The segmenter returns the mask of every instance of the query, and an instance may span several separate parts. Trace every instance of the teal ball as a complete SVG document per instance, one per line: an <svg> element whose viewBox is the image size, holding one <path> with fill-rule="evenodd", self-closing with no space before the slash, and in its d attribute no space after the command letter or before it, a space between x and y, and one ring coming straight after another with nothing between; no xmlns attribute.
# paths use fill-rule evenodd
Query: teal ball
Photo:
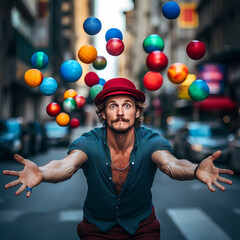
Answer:
<svg viewBox="0 0 240 240"><path fill-rule="evenodd" d="M96 95L100 92L102 91L103 87L102 85L98 84L95 85L90 88L90 90L89 94L92 100L95 100Z"/></svg>
<svg viewBox="0 0 240 240"><path fill-rule="evenodd" d="M191 83L188 90L189 95L193 101L201 101L205 99L209 96L210 91L208 86L206 82L205 81L201 79L198 79Z"/></svg>
<svg viewBox="0 0 240 240"><path fill-rule="evenodd" d="M150 53L154 51L163 51L164 47L164 43L163 39L158 35L156 34L152 34L148 36L144 39L143 44L143 48L146 53Z"/></svg>
<svg viewBox="0 0 240 240"><path fill-rule="evenodd" d="M48 65L49 61L48 56L43 52L39 51L39 52L34 53L31 58L31 63L32 67L39 69L43 69L44 68Z"/></svg>
<svg viewBox="0 0 240 240"><path fill-rule="evenodd" d="M64 111L68 112L69 113L70 113L76 110L77 108L77 102L72 98L66 98L63 102L63 107Z"/></svg>
<svg viewBox="0 0 240 240"><path fill-rule="evenodd" d="M40 86L39 85L39 89L44 95L49 96L55 93L58 87L58 85L55 79L51 77L46 77L48 78L44 78Z"/></svg>

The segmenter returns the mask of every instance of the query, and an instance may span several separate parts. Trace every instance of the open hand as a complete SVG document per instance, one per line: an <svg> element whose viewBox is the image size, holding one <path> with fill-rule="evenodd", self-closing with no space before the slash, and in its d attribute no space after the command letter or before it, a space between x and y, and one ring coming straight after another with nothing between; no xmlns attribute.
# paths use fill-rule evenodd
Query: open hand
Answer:
<svg viewBox="0 0 240 240"><path fill-rule="evenodd" d="M7 189L13 187L19 184L23 185L17 190L15 194L18 195L22 193L27 187L32 188L40 184L43 178L42 174L39 169L37 165L31 161L26 159L21 156L15 153L14 158L15 160L24 165L24 169L21 171L16 171L4 170L3 173L5 175L15 176L19 178L5 185L6 190ZM31 193L31 191L27 191L26 197L30 197Z"/></svg>
<svg viewBox="0 0 240 240"><path fill-rule="evenodd" d="M205 159L200 163L198 168L196 172L196 176L198 180L206 184L208 187L210 191L215 192L215 188L211 185L215 185L218 188L223 191L225 190L225 187L220 184L219 182L225 183L231 185L232 183L232 181L226 178L220 176L220 174L225 174L232 175L235 173L231 170L227 169L222 169L215 167L213 162L218 158L221 156L221 151L216 151L216 152L212 154L212 155Z"/></svg>

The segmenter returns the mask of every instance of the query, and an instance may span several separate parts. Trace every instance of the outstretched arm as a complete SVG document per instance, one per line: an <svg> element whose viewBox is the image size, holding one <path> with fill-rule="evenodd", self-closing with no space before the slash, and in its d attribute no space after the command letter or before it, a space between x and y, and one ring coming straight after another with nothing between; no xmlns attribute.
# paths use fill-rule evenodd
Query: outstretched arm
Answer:
<svg viewBox="0 0 240 240"><path fill-rule="evenodd" d="M55 160L50 162L42 167L38 167L36 164L29 160L24 158L16 153L14 156L15 160L24 165L23 171L14 171L4 170L3 173L5 175L9 175L18 177L19 178L5 185L6 189L13 187L19 184L23 185L16 191L16 195L21 194L27 187L32 188L38 185L42 182L51 182L55 183L69 179L83 164L83 163L87 161L87 157L85 153L79 150L74 150L65 158L61 160ZM30 197L32 191L27 191L27 197Z"/></svg>
<svg viewBox="0 0 240 240"><path fill-rule="evenodd" d="M211 185L215 185L218 188L224 191L225 187L220 184L219 182L230 184L233 184L230 180L220 176L220 174L226 174L233 175L233 171L226 169L220 169L214 166L214 161L221 156L221 151L217 151L207 158L202 161L199 165L194 164L187 160L180 160L176 158L170 153L167 151L157 151L152 154L152 161L156 163L159 169L170 177L177 180L190 180L197 179L207 185L210 191L214 192L215 188Z"/></svg>

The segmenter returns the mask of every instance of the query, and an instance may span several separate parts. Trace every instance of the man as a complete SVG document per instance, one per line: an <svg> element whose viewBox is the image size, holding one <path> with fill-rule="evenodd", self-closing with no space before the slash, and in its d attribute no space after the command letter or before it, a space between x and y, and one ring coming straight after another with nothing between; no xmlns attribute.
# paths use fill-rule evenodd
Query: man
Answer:
<svg viewBox="0 0 240 240"><path fill-rule="evenodd" d="M88 190L84 206L84 220L78 224L78 234L81 239L89 240L106 239L160 239L160 224L156 218L152 201L151 187L157 168L170 177L177 180L190 180L197 179L208 186L210 191L215 191L213 185L222 190L226 190L219 182L230 184L233 182L218 175L221 174L234 174L231 170L215 168L213 161L221 156L221 151L217 151L197 165L185 160L178 160L171 153L171 147L168 141L149 129L140 126L144 107L145 97L144 93L138 90L132 82L123 78L115 78L106 82L101 92L96 96L95 101L98 116L103 124L103 128L96 128L84 134L73 142L69 149L68 156L61 160L52 161L40 168L34 163L18 155L13 157L25 166L22 172L4 170L2 174L17 176L18 179L5 185L6 189L22 183L21 187L16 192L17 196L27 188L27 197L30 197L32 188L43 182L60 182L68 179L81 168L87 178Z"/></svg>

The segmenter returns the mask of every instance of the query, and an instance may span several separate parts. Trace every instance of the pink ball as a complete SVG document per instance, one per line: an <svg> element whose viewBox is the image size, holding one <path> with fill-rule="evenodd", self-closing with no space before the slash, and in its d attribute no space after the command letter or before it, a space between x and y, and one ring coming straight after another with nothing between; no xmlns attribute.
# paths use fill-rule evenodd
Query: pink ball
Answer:
<svg viewBox="0 0 240 240"><path fill-rule="evenodd" d="M117 38L113 38L109 40L106 45L106 49L109 54L113 56L117 56L121 54L124 50L125 47L123 41Z"/></svg>
<svg viewBox="0 0 240 240"><path fill-rule="evenodd" d="M201 41L195 40L192 41L187 45L186 50L187 54L191 59L196 60L200 59L205 55L206 49L205 45Z"/></svg>
<svg viewBox="0 0 240 240"><path fill-rule="evenodd" d="M80 95L77 95L72 98L77 102L77 109L79 109L83 108L86 102L85 98L84 97Z"/></svg>
<svg viewBox="0 0 240 240"><path fill-rule="evenodd" d="M153 71L161 71L165 69L167 67L168 63L168 59L166 55L163 52L159 51L152 51L148 56L146 60L146 63L149 69Z"/></svg>
<svg viewBox="0 0 240 240"><path fill-rule="evenodd" d="M88 87L93 87L91 86L95 85L99 83L99 76L94 72L90 72L86 74L84 79L85 83Z"/></svg>
<svg viewBox="0 0 240 240"><path fill-rule="evenodd" d="M157 72L149 71L150 72L146 73L143 79L143 83L146 89L150 90L151 91L155 91L157 90L162 86L163 82L163 78L161 74Z"/></svg>

